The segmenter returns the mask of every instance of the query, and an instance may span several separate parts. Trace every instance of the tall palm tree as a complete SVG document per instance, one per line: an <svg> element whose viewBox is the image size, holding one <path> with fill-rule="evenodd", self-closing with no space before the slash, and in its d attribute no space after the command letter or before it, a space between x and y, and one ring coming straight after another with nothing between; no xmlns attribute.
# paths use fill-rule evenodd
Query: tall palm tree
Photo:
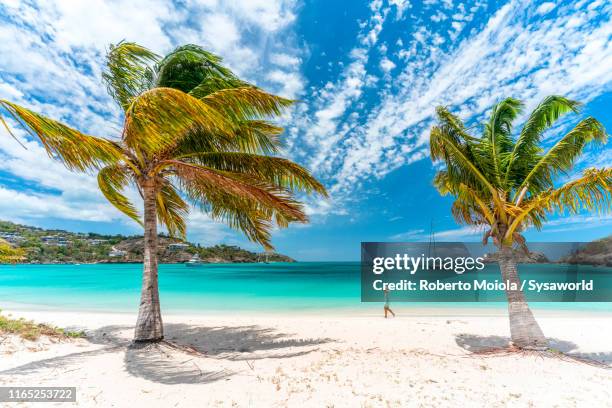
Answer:
<svg viewBox="0 0 612 408"><path fill-rule="evenodd" d="M463 122L444 107L437 107L438 124L432 128L429 136L432 161L442 161L445 167L435 175L434 184L442 195L450 194L456 198L452 206L452 214L459 223L484 227L483 242L485 246L490 238L499 249L499 261L502 278L521 287L512 246L519 246L526 251L525 239L520 233L531 226L540 229L549 213L575 213L588 210L611 210L611 194L612 168L589 168L579 177L562 185L555 184L555 178L571 169L587 144L594 142L605 144L607 136L603 125L591 117L582 120L570 131L556 140L552 147L545 149L541 145L544 132L552 126L559 117L568 112L578 112L579 103L560 96L549 96L542 101L529 116L517 137L513 137L513 123L522 111L523 105L519 100L508 98L495 105L480 137L472 136ZM548 343L528 306L522 290L507 290L511 336L514 346L526 349L546 349Z"/></svg>
<svg viewBox="0 0 612 408"><path fill-rule="evenodd" d="M12 264L17 263L25 258L25 251L20 248L16 248L10 245L6 240L0 239L0 264L7 263Z"/></svg>
<svg viewBox="0 0 612 408"><path fill-rule="evenodd" d="M123 42L110 48L103 78L110 94L124 111L124 120L120 138L114 141L85 134L8 101L0 100L0 104L18 122L40 140L50 155L57 158L74 170L99 170L98 181L101 191L112 204L144 227L144 263L140 306L135 332L135 341L157 341L164 338L158 288L157 227L160 222L172 236L185 238L187 217L191 202L210 215L245 233L249 239L271 250L270 231L274 224L284 228L291 222L308 222L302 206L294 197L295 192L327 194L324 187L303 168L293 162L273 155L279 152L281 129L267 120L279 114L291 101L268 93L239 79L221 63L220 58L193 44L179 47L163 58L134 43ZM124 191L134 185L144 201L143 219Z"/></svg>

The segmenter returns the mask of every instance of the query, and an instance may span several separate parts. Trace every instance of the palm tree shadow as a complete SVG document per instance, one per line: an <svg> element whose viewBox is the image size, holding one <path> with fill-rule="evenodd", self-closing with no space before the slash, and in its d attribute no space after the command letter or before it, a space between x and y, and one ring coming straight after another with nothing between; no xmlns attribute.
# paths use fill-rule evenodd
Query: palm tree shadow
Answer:
<svg viewBox="0 0 612 408"><path fill-rule="evenodd" d="M315 346L332 341L331 339L296 339L270 328L262 328L254 325L233 327L227 326L213 327L195 326L184 324L165 324L166 342L155 344L133 344L127 349L124 360L126 369L130 374L156 382L166 384L193 383L205 383L214 382L232 376L238 372L227 370L203 371L197 363L199 358L210 358L234 361L265 359L291 358L307 354L316 350Z"/></svg>
<svg viewBox="0 0 612 408"><path fill-rule="evenodd" d="M132 343L128 338L134 328L130 326L107 326L87 333L88 343L104 346L98 349L75 353L31 362L8 370L0 371L0 375L28 375L47 370L53 370L77 365L83 359L124 350L123 361L126 371L133 376L164 384L201 383L209 383L228 378L238 372L229 370L203 371L198 364L198 360L209 358L233 361L253 360L270 358L277 359L297 357L317 350L316 346L333 341L327 338L315 339L298 339L289 334L282 333L270 328L263 328L255 325L245 326L225 326L215 327L193 326L185 324L165 324L166 342L160 343Z"/></svg>
<svg viewBox="0 0 612 408"><path fill-rule="evenodd" d="M141 344L136 343L130 345L126 350L124 357L124 364L127 372L136 377L143 378L154 382L171 385L178 384L211 383L229 377L235 373L229 370L207 371L203 371L194 359L186 355L174 353L165 343Z"/></svg>
<svg viewBox="0 0 612 408"><path fill-rule="evenodd" d="M510 338L503 336L489 335L491 336L483 336L463 333L455 336L455 341L457 345L472 354L482 354L493 351L507 349L510 344ZM612 369L612 352L595 352L587 353L578 351L578 345L572 342L553 338L548 338L550 349L577 360L591 361Z"/></svg>
<svg viewBox="0 0 612 408"><path fill-rule="evenodd" d="M225 326L213 327L193 326L185 324L165 324L166 339L177 344L190 347L209 357L232 360L242 360L247 359L252 360L270 358L288 358L303 355L313 351L311 347L334 341L328 338L308 339L295 338L293 334L282 333L270 328L264 328L255 325L243 326Z"/></svg>

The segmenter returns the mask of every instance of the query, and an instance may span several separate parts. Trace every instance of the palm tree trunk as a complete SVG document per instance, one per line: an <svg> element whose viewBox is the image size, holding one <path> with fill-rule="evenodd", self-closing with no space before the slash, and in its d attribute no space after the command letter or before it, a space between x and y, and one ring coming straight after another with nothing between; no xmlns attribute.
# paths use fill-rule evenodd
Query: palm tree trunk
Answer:
<svg viewBox="0 0 612 408"><path fill-rule="evenodd" d="M142 188L144 199L144 263L141 296L138 319L136 324L134 341L139 342L153 342L163 340L163 327L161 315L158 285L157 236L156 193L154 184L148 181L142 184Z"/></svg>
<svg viewBox="0 0 612 408"><path fill-rule="evenodd" d="M525 296L521 289L521 282L518 274L516 261L511 247L504 246L500 250L499 264L504 283L509 283L506 293L508 301L508 305L511 339L514 345L522 349L539 350L544 350L548 348L548 342L533 315L526 301ZM509 285L516 286L516 291Z"/></svg>

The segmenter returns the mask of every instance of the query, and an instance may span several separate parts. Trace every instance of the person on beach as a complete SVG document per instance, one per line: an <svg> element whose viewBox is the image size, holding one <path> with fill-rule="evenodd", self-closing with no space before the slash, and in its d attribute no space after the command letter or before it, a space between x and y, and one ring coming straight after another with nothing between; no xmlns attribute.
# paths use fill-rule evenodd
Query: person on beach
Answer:
<svg viewBox="0 0 612 408"><path fill-rule="evenodd" d="M384 289L384 301L385 299L384 308L384 317L386 318L388 317L388 313L391 313L395 318L395 314L391 309L389 305L389 291L388 289Z"/></svg>

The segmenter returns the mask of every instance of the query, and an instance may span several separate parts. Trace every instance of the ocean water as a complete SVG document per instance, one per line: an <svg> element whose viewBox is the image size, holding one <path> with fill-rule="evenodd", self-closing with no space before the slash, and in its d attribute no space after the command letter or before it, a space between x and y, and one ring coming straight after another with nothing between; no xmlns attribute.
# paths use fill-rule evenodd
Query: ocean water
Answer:
<svg viewBox="0 0 612 408"><path fill-rule="evenodd" d="M194 313L209 311L296 311L350 309L378 311L380 303L361 303L360 263L356 262L314 262L310 263L210 264L197 267L187 267L181 264L160 264L159 274L160 294L163 312ZM11 309L34 309L127 312L136 312L139 302L142 264L97 264L93 265L0 265L0 308ZM534 308L572 309L612 311L612 303L533 303ZM412 306L469 308L505 308L505 303L419 303L402 303L403 307ZM612 268L605 269L612 278Z"/></svg>

